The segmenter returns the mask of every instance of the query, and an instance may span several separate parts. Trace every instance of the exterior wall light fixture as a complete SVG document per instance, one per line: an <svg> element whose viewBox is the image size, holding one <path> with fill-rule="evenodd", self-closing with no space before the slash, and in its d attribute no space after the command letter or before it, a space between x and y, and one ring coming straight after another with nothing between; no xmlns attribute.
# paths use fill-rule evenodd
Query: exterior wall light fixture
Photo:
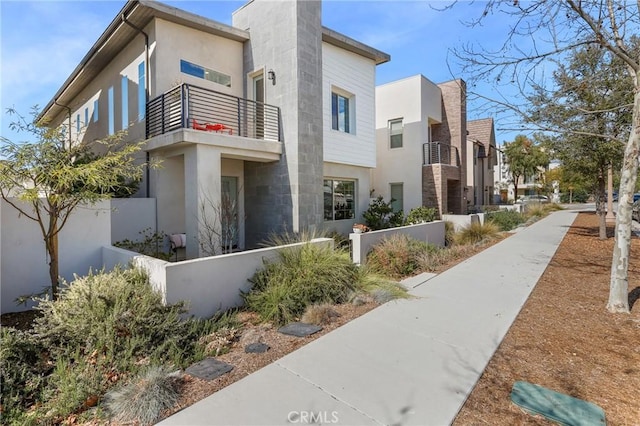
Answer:
<svg viewBox="0 0 640 426"><path fill-rule="evenodd" d="M272 80L272 85L275 85L276 83L276 77L275 72L271 69L267 72L268 80Z"/></svg>

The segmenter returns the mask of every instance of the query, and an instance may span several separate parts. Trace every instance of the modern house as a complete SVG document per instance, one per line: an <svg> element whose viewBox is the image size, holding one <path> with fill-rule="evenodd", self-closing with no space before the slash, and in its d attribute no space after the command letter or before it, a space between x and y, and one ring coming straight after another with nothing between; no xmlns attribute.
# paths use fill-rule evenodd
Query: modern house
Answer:
<svg viewBox="0 0 640 426"><path fill-rule="evenodd" d="M466 88L464 81L457 80L436 84L420 74L376 87L376 141L378 153L378 165L373 171L373 185L376 194L381 195L386 199L396 199L394 208L407 212L416 207L422 206L435 207L441 213L467 214L467 169L466 165L467 149Z"/></svg>
<svg viewBox="0 0 640 426"><path fill-rule="evenodd" d="M477 207L494 203L493 197L494 193L494 168L498 163L498 151L496 147L494 124L492 118L486 118L484 119L472 120L467 122L467 183L470 205Z"/></svg>
<svg viewBox="0 0 640 426"><path fill-rule="evenodd" d="M195 258L203 254L201 243L204 222L220 225L220 209L231 200L237 219L234 247L253 248L271 233L327 228L347 233L369 204L371 170L376 166L375 117L375 67L391 58L386 54L321 25L321 1L250 1L233 14L230 26L150 0L128 1L41 113L53 126L68 125L73 136L88 143L125 129L127 140L147 140L143 159L161 160L161 166L148 172L136 196L156 198L158 232L186 235L186 258ZM464 180L458 164L457 186L446 191L454 195ZM450 139L460 147L465 128ZM446 123L446 116L437 119Z"/></svg>

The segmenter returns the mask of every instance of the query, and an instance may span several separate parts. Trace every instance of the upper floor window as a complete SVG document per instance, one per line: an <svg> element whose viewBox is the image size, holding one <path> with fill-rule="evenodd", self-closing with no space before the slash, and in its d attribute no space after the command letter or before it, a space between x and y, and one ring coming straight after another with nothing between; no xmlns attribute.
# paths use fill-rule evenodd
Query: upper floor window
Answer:
<svg viewBox="0 0 640 426"><path fill-rule="evenodd" d="M390 148L401 148L403 145L403 119L394 119L389 121Z"/></svg>
<svg viewBox="0 0 640 426"><path fill-rule="evenodd" d="M146 109L146 83L145 62L141 62L138 67L138 121L142 121L145 117Z"/></svg>
<svg viewBox="0 0 640 426"><path fill-rule="evenodd" d="M344 92L333 91L331 96L332 96L331 102L332 108L332 129L347 133L355 133L352 121L354 116L355 100L353 95L350 95Z"/></svg>
<svg viewBox="0 0 640 426"><path fill-rule="evenodd" d="M122 104L121 107L122 119L122 129L124 130L128 128L129 121L128 118L128 107L129 103L128 86L128 76L121 76L121 100Z"/></svg>
<svg viewBox="0 0 640 426"><path fill-rule="evenodd" d="M324 220L327 221L351 219L355 219L355 181L324 179Z"/></svg>
<svg viewBox="0 0 640 426"><path fill-rule="evenodd" d="M227 87L231 87L231 78L230 76L208 68L195 64L189 62L184 60L180 60L180 71L186 74L190 75L220 84Z"/></svg>

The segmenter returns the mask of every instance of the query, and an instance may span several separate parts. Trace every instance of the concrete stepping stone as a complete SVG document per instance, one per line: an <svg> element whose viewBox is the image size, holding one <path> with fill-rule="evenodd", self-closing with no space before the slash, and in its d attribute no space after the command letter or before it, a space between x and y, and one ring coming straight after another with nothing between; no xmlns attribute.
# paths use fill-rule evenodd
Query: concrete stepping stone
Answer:
<svg viewBox="0 0 640 426"><path fill-rule="evenodd" d="M270 348L270 346L264 343L259 342L257 343L252 343L245 346L245 353L263 353L267 352Z"/></svg>
<svg viewBox="0 0 640 426"><path fill-rule="evenodd" d="M321 326L299 322L295 322L286 325L277 330L279 332L286 335L290 335L298 337L305 337L311 335L320 331L323 329Z"/></svg>
<svg viewBox="0 0 640 426"><path fill-rule="evenodd" d="M231 365L217 360L213 358L207 358L192 365L185 370L185 372L193 376L209 381L221 376L231 371L234 367Z"/></svg>

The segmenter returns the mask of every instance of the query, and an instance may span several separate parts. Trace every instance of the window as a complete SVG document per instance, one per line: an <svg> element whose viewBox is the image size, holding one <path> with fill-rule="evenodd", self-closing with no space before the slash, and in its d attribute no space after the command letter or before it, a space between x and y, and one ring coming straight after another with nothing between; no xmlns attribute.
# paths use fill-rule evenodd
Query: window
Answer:
<svg viewBox="0 0 640 426"><path fill-rule="evenodd" d="M128 128L129 119L128 118L128 77L123 75L121 79L122 107L122 128L123 130Z"/></svg>
<svg viewBox="0 0 640 426"><path fill-rule="evenodd" d="M77 133L81 133L80 132L81 127L80 114L77 114L76 119L76 129Z"/></svg>
<svg viewBox="0 0 640 426"><path fill-rule="evenodd" d="M402 119L395 119L389 121L390 146L391 149L397 148L401 148L403 145L403 124Z"/></svg>
<svg viewBox="0 0 640 426"><path fill-rule="evenodd" d="M145 62L141 62L138 67L138 121L142 121L145 117L146 109L146 83Z"/></svg>
<svg viewBox="0 0 640 426"><path fill-rule="evenodd" d="M335 130L347 133L354 133L353 125L352 125L354 102L354 97L344 94L333 92L331 101L332 109L332 129Z"/></svg>
<svg viewBox="0 0 640 426"><path fill-rule="evenodd" d="M206 68L202 66L194 64L184 60L180 60L180 71L183 73L207 80L227 87L231 87L231 77L227 75L211 69Z"/></svg>
<svg viewBox="0 0 640 426"><path fill-rule="evenodd" d="M403 183L392 183L390 185L391 205L394 212L398 212L403 210Z"/></svg>
<svg viewBox="0 0 640 426"><path fill-rule="evenodd" d="M324 181L324 220L327 221L351 219L355 219L355 181L350 181L326 179Z"/></svg>
<svg viewBox="0 0 640 426"><path fill-rule="evenodd" d="M84 125L88 127L89 121L89 107L85 108L85 112L84 117L85 118Z"/></svg>
<svg viewBox="0 0 640 426"><path fill-rule="evenodd" d="M98 110L99 103L97 99L95 100L94 101L93 117L93 121L95 124L98 120L99 119Z"/></svg>
<svg viewBox="0 0 640 426"><path fill-rule="evenodd" d="M115 115L114 108L114 90L112 85L108 90L108 134L115 134L114 113Z"/></svg>

